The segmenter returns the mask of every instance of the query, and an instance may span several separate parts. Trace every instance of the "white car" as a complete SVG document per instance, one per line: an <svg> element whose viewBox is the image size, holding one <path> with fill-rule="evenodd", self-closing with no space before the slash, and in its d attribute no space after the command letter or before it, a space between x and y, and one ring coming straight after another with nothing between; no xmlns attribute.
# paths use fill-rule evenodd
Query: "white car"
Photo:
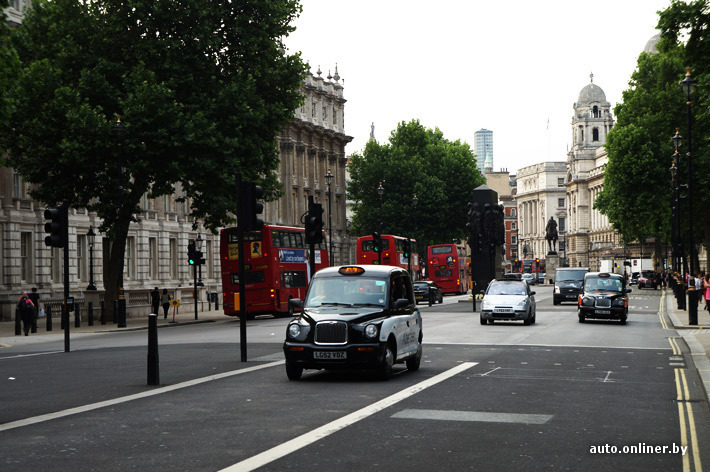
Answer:
<svg viewBox="0 0 710 472"><path fill-rule="evenodd" d="M526 282L530 285L532 285L536 284L536 279L534 275L530 273L524 273L526 274L522 274L522 280Z"/></svg>
<svg viewBox="0 0 710 472"><path fill-rule="evenodd" d="M534 297L535 293L525 281L507 280L492 280L488 286L481 303L480 321L482 325L486 325L488 322L492 323L496 320L504 321L517 320L522 320L525 325L529 325L535 323L536 319L536 303Z"/></svg>

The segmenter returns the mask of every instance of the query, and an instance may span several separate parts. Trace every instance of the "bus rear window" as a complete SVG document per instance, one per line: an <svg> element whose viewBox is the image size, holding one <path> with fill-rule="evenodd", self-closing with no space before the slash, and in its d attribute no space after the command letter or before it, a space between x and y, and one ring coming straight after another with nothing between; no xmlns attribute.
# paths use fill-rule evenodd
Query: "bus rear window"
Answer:
<svg viewBox="0 0 710 472"><path fill-rule="evenodd" d="M450 277L453 275L453 271L448 269L444 270L436 270L435 272L435 276L438 277Z"/></svg>
<svg viewBox="0 0 710 472"><path fill-rule="evenodd" d="M374 245L372 240L365 240L363 241L362 242L362 251L365 252L374 252ZM388 250L390 249L389 244L389 239L382 238L382 250Z"/></svg>
<svg viewBox="0 0 710 472"><path fill-rule="evenodd" d="M263 283L265 280L265 276L264 271L253 271L245 273L245 284L258 283ZM239 284L239 273L231 273L230 276L231 283L235 285Z"/></svg>
<svg viewBox="0 0 710 472"><path fill-rule="evenodd" d="M306 271L282 271L281 276L282 288L306 288L307 284Z"/></svg>
<svg viewBox="0 0 710 472"><path fill-rule="evenodd" d="M433 255L444 254L448 254L453 252L452 246L451 245L447 245L447 246L436 247L432 247L431 250L431 254Z"/></svg>

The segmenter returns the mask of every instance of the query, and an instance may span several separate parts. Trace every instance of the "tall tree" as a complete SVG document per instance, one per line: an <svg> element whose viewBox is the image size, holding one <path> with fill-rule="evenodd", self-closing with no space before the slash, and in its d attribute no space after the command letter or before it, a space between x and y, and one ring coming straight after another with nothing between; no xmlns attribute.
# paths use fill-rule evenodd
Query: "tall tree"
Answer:
<svg viewBox="0 0 710 472"><path fill-rule="evenodd" d="M357 153L351 156L348 167L351 179L348 185L348 197L355 202L352 225L354 234L364 235L381 229L383 233L410 236L417 239L421 251L424 246L464 238L468 202L471 198L473 189L485 182L476 165L475 157L467 143L446 140L441 131L424 128L417 120L400 123L390 136L389 143L381 145L374 141L368 142L362 154ZM385 190L381 199L376 191L381 181ZM412 201L415 193L419 201L415 208Z"/></svg>
<svg viewBox="0 0 710 472"><path fill-rule="evenodd" d="M0 126L7 125L7 121L11 112L14 101L11 92L11 86L16 80L19 67L19 60L16 52L10 40L10 28L7 22L6 10L9 5L9 0L0 0ZM2 153L0 153L0 163L2 158Z"/></svg>
<svg viewBox="0 0 710 472"><path fill-rule="evenodd" d="M129 225L139 219L143 194L151 198L172 194L180 182L184 196L190 199L192 216L202 219L210 231L233 221L236 210L235 173L242 172L246 180L262 180L266 195L274 198L280 191L275 173L278 163L276 136L302 101L299 89L307 68L298 55L286 54L282 39L293 30L291 22L301 10L297 0L247 1L210 0L203 2L184 2L177 0L39 0L12 37L22 63L21 76L11 91L17 103L8 126L0 129L0 143L10 150L9 162L33 185L32 196L50 205L67 199L71 206L88 208L104 220L100 229L113 240L105 282L108 300L115 298ZM109 136L119 114L126 130L118 141Z"/></svg>

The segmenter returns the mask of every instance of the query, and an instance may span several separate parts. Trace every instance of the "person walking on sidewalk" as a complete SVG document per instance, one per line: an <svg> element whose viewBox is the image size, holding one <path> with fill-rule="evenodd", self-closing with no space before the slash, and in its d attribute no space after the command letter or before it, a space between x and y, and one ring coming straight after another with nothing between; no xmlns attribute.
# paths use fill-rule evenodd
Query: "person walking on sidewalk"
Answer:
<svg viewBox="0 0 710 472"><path fill-rule="evenodd" d="M167 319L170 305L170 298L171 298L167 290L168 289L163 289L162 295L161 296L161 300L160 300L163 308L164 314L164 319Z"/></svg>
<svg viewBox="0 0 710 472"><path fill-rule="evenodd" d="M22 321L24 333L25 336L28 336L35 316L35 309L34 305L28 296L28 292L24 291L19 300L17 306Z"/></svg>
<svg viewBox="0 0 710 472"><path fill-rule="evenodd" d="M704 279L703 282L703 291L705 299L705 310L710 311L710 274L706 274Z"/></svg>
<svg viewBox="0 0 710 472"><path fill-rule="evenodd" d="M41 310L39 299L40 301L40 296L38 292L36 287L31 288L31 293L29 293L28 297L34 305L35 315L33 319L32 330L33 333L36 333L37 329L37 321L40 314L40 308Z"/></svg>
<svg viewBox="0 0 710 472"><path fill-rule="evenodd" d="M161 299L160 293L158 287L155 287L150 293L151 303L152 309L151 313L154 314L158 314L159 312L160 301Z"/></svg>

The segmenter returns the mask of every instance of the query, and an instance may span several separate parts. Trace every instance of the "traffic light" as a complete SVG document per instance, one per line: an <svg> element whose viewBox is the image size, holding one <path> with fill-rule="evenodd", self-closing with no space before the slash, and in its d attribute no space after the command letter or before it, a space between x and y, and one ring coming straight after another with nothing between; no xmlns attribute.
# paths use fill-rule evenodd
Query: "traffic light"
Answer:
<svg viewBox="0 0 710 472"><path fill-rule="evenodd" d="M323 222L322 215L324 211L321 204L315 203L313 202L312 197L309 197L308 210L308 214L306 215L305 226L305 235L307 244L320 244L323 240Z"/></svg>
<svg viewBox="0 0 710 472"><path fill-rule="evenodd" d="M466 230L468 237L468 244L472 252L478 252L478 242L477 235L473 234L475 226L474 218L473 203L469 201L468 208Z"/></svg>
<svg viewBox="0 0 710 472"><path fill-rule="evenodd" d="M195 258L195 263L198 265L204 265L206 261L205 260L203 257L204 256L202 251L197 251L196 249L194 254Z"/></svg>
<svg viewBox="0 0 710 472"><path fill-rule="evenodd" d="M194 242L189 242L187 247L188 261L189 265L195 265L196 263L197 257L196 252L196 247Z"/></svg>
<svg viewBox="0 0 710 472"><path fill-rule="evenodd" d="M49 247L64 248L67 241L68 233L68 204L66 203L57 208L46 209L44 213L44 218L49 221L45 223L45 232L49 234L49 235L45 237L45 245Z"/></svg>
<svg viewBox="0 0 710 472"><path fill-rule="evenodd" d="M410 239L409 238L403 242L403 246L404 256L406 259L409 259L410 255L411 245Z"/></svg>
<svg viewBox="0 0 710 472"><path fill-rule="evenodd" d="M374 232L372 235L373 241L373 250L377 253L381 253L382 249L382 240L381 236L378 232Z"/></svg>
<svg viewBox="0 0 710 472"><path fill-rule="evenodd" d="M263 214L264 206L263 202L259 201L263 196L263 188L251 182L242 182L242 201L243 215L239 215L243 220L238 223L243 226L244 231L260 231L265 222L257 216Z"/></svg>

